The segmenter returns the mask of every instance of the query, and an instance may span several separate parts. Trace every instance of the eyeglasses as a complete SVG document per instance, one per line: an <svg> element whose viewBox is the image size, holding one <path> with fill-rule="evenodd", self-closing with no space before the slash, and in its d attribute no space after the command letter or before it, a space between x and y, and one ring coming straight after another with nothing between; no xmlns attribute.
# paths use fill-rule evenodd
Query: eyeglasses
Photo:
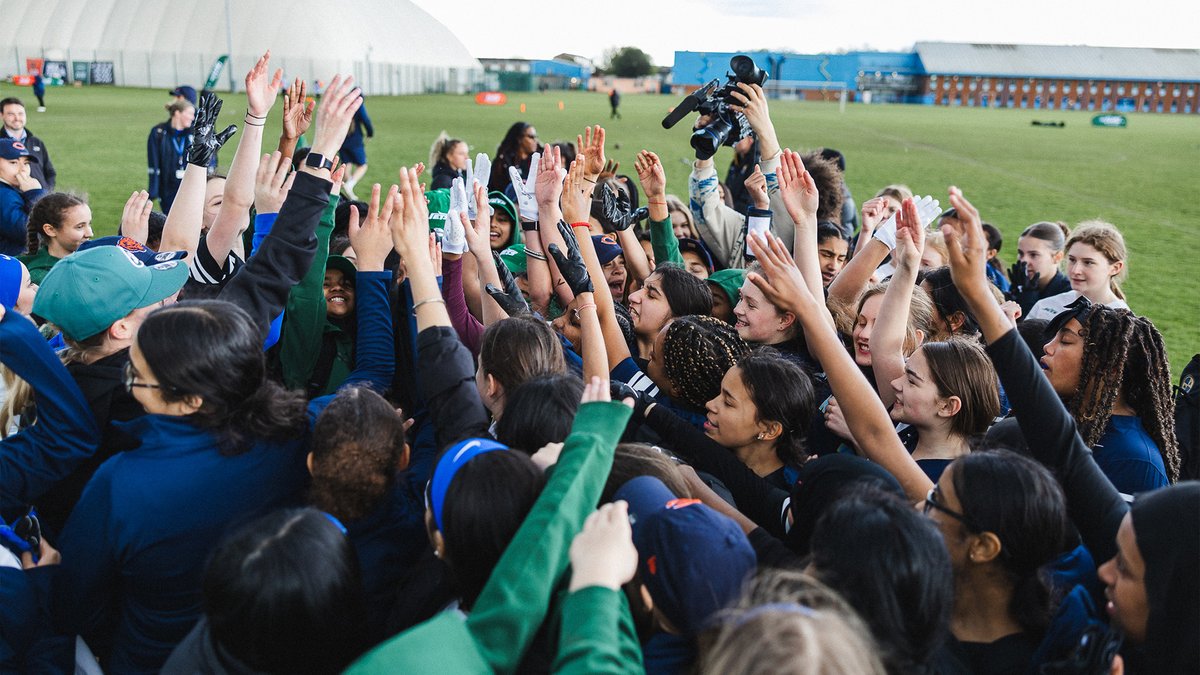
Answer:
<svg viewBox="0 0 1200 675"><path fill-rule="evenodd" d="M141 383L136 381L140 376L135 369L131 361L125 363L123 374L123 380L127 393L132 393L133 388L160 389L165 389L167 388L159 384Z"/></svg>
<svg viewBox="0 0 1200 675"><path fill-rule="evenodd" d="M923 510L924 514L929 515L931 510L936 510L958 521L974 532L978 532L982 530L976 526L963 514L954 511L938 503L935 496L939 494L937 486L929 490L925 498Z"/></svg>

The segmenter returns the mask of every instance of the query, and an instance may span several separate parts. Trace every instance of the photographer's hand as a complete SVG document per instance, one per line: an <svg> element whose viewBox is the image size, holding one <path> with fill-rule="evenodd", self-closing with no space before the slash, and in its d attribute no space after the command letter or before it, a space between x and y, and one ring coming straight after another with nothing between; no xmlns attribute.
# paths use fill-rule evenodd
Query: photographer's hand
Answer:
<svg viewBox="0 0 1200 675"><path fill-rule="evenodd" d="M769 113L766 97L762 87L756 84L748 84L740 82L736 84L740 91L734 91L729 95L736 100L740 101L742 105L730 105L731 110L743 113L749 122L757 138L760 156L764 160L773 159L781 150Z"/></svg>

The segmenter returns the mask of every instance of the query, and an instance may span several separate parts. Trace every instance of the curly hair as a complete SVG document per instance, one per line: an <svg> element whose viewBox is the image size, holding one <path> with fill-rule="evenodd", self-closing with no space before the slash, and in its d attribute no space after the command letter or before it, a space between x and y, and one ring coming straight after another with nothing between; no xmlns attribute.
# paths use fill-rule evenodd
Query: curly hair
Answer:
<svg viewBox="0 0 1200 675"><path fill-rule="evenodd" d="M825 158L821 155L820 150L803 155L802 159L804 167L812 177L819 194L817 217L818 221L840 223L844 193L843 189L844 181L843 175L836 163Z"/></svg>
<svg viewBox="0 0 1200 675"><path fill-rule="evenodd" d="M1079 433L1088 446L1096 445L1105 432L1118 396L1122 394L1161 453L1169 480L1174 484L1179 478L1181 460L1174 425L1175 412L1168 358L1162 335L1148 318L1135 316L1130 310L1094 305L1079 320L1082 326L1081 334L1084 344L1079 381L1068 406L1078 425Z"/></svg>
<svg viewBox="0 0 1200 675"><path fill-rule="evenodd" d="M310 497L315 506L345 522L355 521L372 512L382 501L394 484L405 442L403 423L394 409L382 396L364 387L353 386L341 390L320 415L314 427L311 446L313 478Z"/></svg>
<svg viewBox="0 0 1200 675"><path fill-rule="evenodd" d="M719 395L721 380L727 371L749 352L749 347L740 337L733 327L721 320L710 316L690 315L673 320L669 325L663 341L663 359L665 372L683 399L698 408L703 408L707 402Z"/></svg>
<svg viewBox="0 0 1200 675"><path fill-rule="evenodd" d="M64 225L63 221L66 211L76 206L87 204L87 196L66 192L54 192L45 195L36 201L29 213L27 224L26 254L32 255L37 253L40 248L48 243L48 238L43 231L43 225L49 224L57 230Z"/></svg>

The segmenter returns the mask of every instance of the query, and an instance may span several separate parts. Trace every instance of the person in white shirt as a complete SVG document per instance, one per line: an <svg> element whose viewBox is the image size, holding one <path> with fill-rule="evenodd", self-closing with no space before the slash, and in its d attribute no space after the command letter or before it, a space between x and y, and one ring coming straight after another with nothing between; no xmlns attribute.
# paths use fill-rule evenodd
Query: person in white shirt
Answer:
<svg viewBox="0 0 1200 675"><path fill-rule="evenodd" d="M1081 223L1073 232L1067 243L1067 273L1071 286L1071 290L1038 301L1024 318L1049 320L1060 313L1080 296L1085 296L1094 304L1102 304L1114 308L1129 309L1120 285L1127 272L1127 251L1123 237L1114 225L1103 221L1094 220Z"/></svg>

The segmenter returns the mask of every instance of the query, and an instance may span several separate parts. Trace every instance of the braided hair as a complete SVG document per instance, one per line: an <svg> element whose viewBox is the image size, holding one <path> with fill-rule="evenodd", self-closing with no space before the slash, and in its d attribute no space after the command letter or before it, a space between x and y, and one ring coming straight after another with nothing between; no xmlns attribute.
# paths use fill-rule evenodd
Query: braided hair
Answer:
<svg viewBox="0 0 1200 675"><path fill-rule="evenodd" d="M697 408L703 408L707 402L719 394L721 381L727 371L738 363L739 359L749 352L749 347L739 336L735 329L723 321L712 316L690 315L673 320L669 325L663 341L663 359L665 372L682 398Z"/></svg>
<svg viewBox="0 0 1200 675"><path fill-rule="evenodd" d="M32 255L37 253L39 249L48 244L49 237L43 232L43 225L49 224L57 230L61 229L64 224L63 220L66 211L76 206L88 204L85 196L67 192L52 192L38 199L31 208L27 222L26 254Z"/></svg>
<svg viewBox="0 0 1200 675"><path fill-rule="evenodd" d="M1171 392L1171 379L1168 358L1161 334L1149 319L1135 315L1128 310L1094 305L1077 318L1082 326L1081 336L1084 342L1079 381L1068 406L1077 423L1080 435L1088 446L1096 445L1105 431L1118 396L1123 393L1126 402L1140 419L1146 431L1159 449L1170 481L1178 481L1181 461L1174 429L1174 402Z"/></svg>

